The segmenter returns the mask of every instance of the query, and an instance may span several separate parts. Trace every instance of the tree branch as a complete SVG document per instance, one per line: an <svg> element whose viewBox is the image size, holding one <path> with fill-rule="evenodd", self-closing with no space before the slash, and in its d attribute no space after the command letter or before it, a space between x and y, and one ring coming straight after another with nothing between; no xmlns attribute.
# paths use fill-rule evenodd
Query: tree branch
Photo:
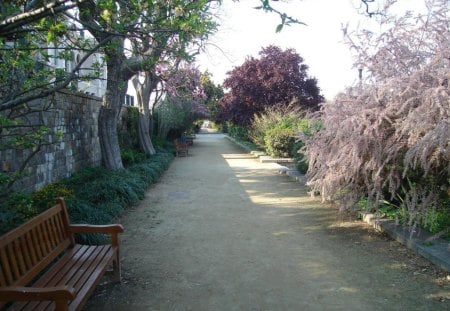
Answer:
<svg viewBox="0 0 450 311"><path fill-rule="evenodd" d="M91 50L87 54L82 57L80 61L62 83L52 88L36 93L21 97L5 102L0 105L0 111L10 109L18 105L40 98L46 97L64 88L72 82L77 77L76 72L80 70L83 63L102 46L110 40L113 36L108 36L100 42Z"/></svg>
<svg viewBox="0 0 450 311"><path fill-rule="evenodd" d="M17 32L17 29L21 27L36 21L42 18L62 12L66 11L77 6L86 0L56 0L35 9L14 15L6 18L0 21L0 37L6 37L13 34Z"/></svg>

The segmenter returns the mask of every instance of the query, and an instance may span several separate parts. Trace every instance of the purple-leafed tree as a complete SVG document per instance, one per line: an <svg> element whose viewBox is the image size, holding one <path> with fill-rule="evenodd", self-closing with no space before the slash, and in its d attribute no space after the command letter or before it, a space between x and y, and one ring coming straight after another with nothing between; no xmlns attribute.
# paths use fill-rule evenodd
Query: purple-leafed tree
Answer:
<svg viewBox="0 0 450 311"><path fill-rule="evenodd" d="M250 124L254 115L260 113L268 107L278 105L289 105L294 99L298 106L310 110L317 110L323 98L317 85L317 80L308 76L308 66L303 63L303 58L292 49L283 50L275 46L264 47L259 54L260 58L250 57L240 66L228 72L228 78L224 81L224 85L229 91L221 101L221 111L220 115L222 121L231 121L236 124L246 126Z"/></svg>
<svg viewBox="0 0 450 311"><path fill-rule="evenodd" d="M192 126L193 122L199 118L205 117L209 114L205 105L206 97L200 80L201 72L191 64L182 64L171 69L164 78L164 86L166 93L166 97L156 107L155 111L157 116L158 132L158 136L163 139L168 138L169 131L180 133L188 129Z"/></svg>

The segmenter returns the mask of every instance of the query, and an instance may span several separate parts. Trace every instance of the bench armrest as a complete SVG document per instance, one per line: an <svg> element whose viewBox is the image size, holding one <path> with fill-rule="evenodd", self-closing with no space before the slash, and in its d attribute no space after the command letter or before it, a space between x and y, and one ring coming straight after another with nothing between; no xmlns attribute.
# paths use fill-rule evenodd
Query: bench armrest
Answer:
<svg viewBox="0 0 450 311"><path fill-rule="evenodd" d="M73 224L69 225L69 230L72 234L77 233L97 233L110 234L111 236L111 243L114 247L119 245L118 234L123 232L124 230L123 226L119 224L103 225L98 225L78 224Z"/></svg>
<svg viewBox="0 0 450 311"><path fill-rule="evenodd" d="M35 287L4 287L0 288L0 301L67 301L75 299L76 295L74 287L64 286L60 286L58 287L39 288Z"/></svg>
<svg viewBox="0 0 450 311"><path fill-rule="evenodd" d="M119 224L103 225L99 225L79 224L70 224L69 227L70 232L75 233L103 233L108 234L106 233L113 234L122 233L124 230L123 226Z"/></svg>

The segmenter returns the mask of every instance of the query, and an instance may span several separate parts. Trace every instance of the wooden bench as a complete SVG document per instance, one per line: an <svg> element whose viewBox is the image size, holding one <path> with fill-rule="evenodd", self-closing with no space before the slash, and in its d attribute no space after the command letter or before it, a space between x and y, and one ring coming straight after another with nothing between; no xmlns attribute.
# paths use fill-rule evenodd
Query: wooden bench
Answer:
<svg viewBox="0 0 450 311"><path fill-rule="evenodd" d="M194 136L190 135L186 135L186 142L188 146L192 146L193 144Z"/></svg>
<svg viewBox="0 0 450 311"><path fill-rule="evenodd" d="M59 198L56 205L22 225L0 237L0 309L7 307L12 310L80 310L83 306L106 271L112 266L113 270L113 280L120 282L120 264L118 234L123 232L123 227L119 224L99 226L70 224L66 205L63 199ZM74 233L100 233L109 234L111 238L111 244L92 246L75 244Z"/></svg>
<svg viewBox="0 0 450 311"><path fill-rule="evenodd" d="M179 140L180 139L175 139L174 144L175 144L176 156L182 157L183 156L188 156L188 147L187 143L184 143Z"/></svg>

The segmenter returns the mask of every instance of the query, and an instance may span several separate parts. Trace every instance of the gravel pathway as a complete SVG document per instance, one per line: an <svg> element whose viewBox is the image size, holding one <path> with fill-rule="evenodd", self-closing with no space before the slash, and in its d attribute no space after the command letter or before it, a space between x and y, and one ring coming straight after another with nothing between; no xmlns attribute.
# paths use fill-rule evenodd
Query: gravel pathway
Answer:
<svg viewBox="0 0 450 311"><path fill-rule="evenodd" d="M399 244L377 233L361 222L344 219L333 210L307 195L305 186L277 173L273 164L262 164L239 149L221 134L200 134L189 151L190 157L176 158L159 183L151 188L140 205L126 213L121 221L126 231L122 236L123 282L119 285L105 284L98 287L85 310L374 310L450 310L450 283L447 275Z"/></svg>

